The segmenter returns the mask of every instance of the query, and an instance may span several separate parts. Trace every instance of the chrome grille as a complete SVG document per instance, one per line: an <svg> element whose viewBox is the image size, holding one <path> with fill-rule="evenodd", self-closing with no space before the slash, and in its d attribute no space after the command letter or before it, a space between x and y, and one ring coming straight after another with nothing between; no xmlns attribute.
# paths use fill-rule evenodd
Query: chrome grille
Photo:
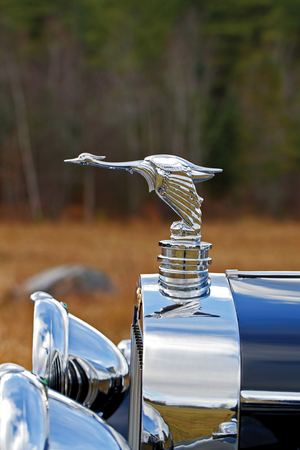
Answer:
<svg viewBox="0 0 300 450"><path fill-rule="evenodd" d="M128 440L133 450L139 450L141 442L141 425L142 403L142 377L143 355L143 340L139 322L137 316L137 308L134 306L134 314L133 323L131 327L131 346L130 381L129 417Z"/></svg>

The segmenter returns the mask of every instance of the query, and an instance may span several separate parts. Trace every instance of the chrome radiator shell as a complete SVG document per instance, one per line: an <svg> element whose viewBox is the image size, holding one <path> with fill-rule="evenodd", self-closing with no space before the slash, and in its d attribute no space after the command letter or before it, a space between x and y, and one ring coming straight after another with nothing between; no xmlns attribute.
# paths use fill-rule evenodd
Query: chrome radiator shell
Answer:
<svg viewBox="0 0 300 450"><path fill-rule="evenodd" d="M179 304L164 296L159 289L158 275L141 275L140 282L142 297L142 313L140 319L142 323L143 335L142 401L156 410L167 424L172 435L174 447L183 448L188 445L217 449L227 443L227 449L238 449L238 422L240 391L240 348L238 324L234 304L228 282L224 274L210 274L211 282L211 292L208 297Z"/></svg>

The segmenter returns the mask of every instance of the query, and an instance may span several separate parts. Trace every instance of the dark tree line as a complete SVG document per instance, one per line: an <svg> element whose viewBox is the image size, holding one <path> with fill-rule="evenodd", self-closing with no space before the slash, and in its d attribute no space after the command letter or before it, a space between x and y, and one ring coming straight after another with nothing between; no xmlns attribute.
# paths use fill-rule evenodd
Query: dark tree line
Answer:
<svg viewBox="0 0 300 450"><path fill-rule="evenodd" d="M99 204L111 211L137 211L146 197L147 185L136 176L129 179L129 175L64 165L63 160L83 152L102 154L115 161L137 159L156 153L174 153L199 164L224 168L224 173L200 188L206 190L208 196L235 208L245 205L278 215L299 215L300 211L300 99L299 95L300 75L300 3L296 0L164 0L125 0L0 0L0 195L3 214L37 217L55 217L71 204L78 203L84 205L86 219L92 219Z"/></svg>

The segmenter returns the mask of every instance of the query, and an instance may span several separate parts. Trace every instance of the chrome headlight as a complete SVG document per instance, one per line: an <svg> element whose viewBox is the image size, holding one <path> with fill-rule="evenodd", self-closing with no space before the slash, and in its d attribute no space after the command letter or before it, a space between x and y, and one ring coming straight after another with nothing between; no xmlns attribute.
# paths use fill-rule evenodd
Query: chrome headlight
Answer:
<svg viewBox="0 0 300 450"><path fill-rule="evenodd" d="M102 448L110 450L131 450L124 439L113 429L104 422L98 415L60 394L50 389L35 375L21 367L14 364L2 364L0 368L0 446L1 450L21 449L38 450L56 449L63 450L88 448L92 450Z"/></svg>
<svg viewBox="0 0 300 450"><path fill-rule="evenodd" d="M81 403L97 412L101 412L105 418L109 417L120 405L129 382L128 365L120 350L107 338L94 328L67 312L66 306L44 292L36 292L31 297L34 304L34 320L32 366L32 372L44 379L49 387Z"/></svg>

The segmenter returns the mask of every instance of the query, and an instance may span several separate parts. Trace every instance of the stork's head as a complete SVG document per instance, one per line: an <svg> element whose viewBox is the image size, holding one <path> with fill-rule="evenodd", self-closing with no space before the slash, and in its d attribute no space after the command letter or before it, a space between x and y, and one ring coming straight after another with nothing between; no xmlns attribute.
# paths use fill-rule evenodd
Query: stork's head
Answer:
<svg viewBox="0 0 300 450"><path fill-rule="evenodd" d="M78 157L73 159L68 159L64 161L66 162L83 165L89 165L101 160L105 159L105 156L98 156L88 153L81 153Z"/></svg>

